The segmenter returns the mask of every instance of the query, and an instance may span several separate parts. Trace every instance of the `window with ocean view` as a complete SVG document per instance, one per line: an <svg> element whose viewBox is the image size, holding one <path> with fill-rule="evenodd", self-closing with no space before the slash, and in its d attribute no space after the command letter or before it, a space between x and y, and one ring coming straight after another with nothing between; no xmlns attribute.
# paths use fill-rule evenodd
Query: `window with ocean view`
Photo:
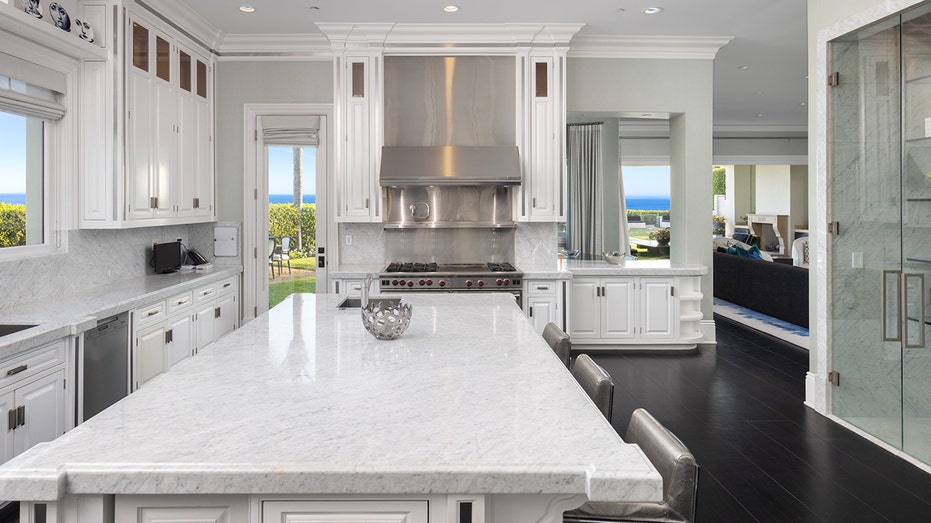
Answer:
<svg viewBox="0 0 931 523"><path fill-rule="evenodd" d="M45 127L43 119L11 113L0 110L0 248L6 248L30 245L39 245L45 242L44 206L45 194L44 157Z"/></svg>

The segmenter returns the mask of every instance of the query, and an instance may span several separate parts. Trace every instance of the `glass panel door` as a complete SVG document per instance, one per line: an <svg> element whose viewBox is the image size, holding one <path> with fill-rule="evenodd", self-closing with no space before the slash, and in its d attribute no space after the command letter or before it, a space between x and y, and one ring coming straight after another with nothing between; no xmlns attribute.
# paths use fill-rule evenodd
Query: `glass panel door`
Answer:
<svg viewBox="0 0 931 523"><path fill-rule="evenodd" d="M929 297L928 286L931 282L931 6L922 6L903 15L902 34L904 93L903 127L905 136L902 172L904 195L903 232L904 273L908 276L907 294L905 302L907 311L906 338L903 350L903 442L903 450L926 463L931 463L931 351L928 347L929 339Z"/></svg>
<svg viewBox="0 0 931 523"><path fill-rule="evenodd" d="M902 380L902 339L914 337L915 327L903 324L903 304L913 313L912 303L903 300L902 289L915 284L915 278L903 278L902 231L901 139L900 52L898 19L868 27L833 41L830 50L831 70L838 72L839 84L829 88L830 119L829 154L830 179L828 196L831 219L840 223L840 233L830 236L831 304L831 332L834 370L840 374L840 385L833 388L832 409L834 414L893 445L901 446Z"/></svg>

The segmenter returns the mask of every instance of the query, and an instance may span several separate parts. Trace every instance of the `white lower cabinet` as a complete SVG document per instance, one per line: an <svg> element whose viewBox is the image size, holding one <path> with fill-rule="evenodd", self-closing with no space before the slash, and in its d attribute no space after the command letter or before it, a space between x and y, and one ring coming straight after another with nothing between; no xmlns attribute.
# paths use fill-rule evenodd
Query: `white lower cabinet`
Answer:
<svg viewBox="0 0 931 523"><path fill-rule="evenodd" d="M335 279L333 282L333 286L332 293L342 296L361 296L363 281L358 279Z"/></svg>
<svg viewBox="0 0 931 523"><path fill-rule="evenodd" d="M262 523L329 523L334 522L371 523L428 523L428 500L374 500L370 501L354 500L322 500L320 501L265 501L262 505Z"/></svg>
<svg viewBox="0 0 931 523"><path fill-rule="evenodd" d="M676 277L648 277L632 276L628 277L574 277L571 281L570 335L574 344L678 344L683 342L677 338L679 329L678 304L675 294Z"/></svg>
<svg viewBox="0 0 931 523"><path fill-rule="evenodd" d="M129 495L116 497L114 511L114 521L120 523L249 523L247 498L243 496L192 495L178 496Z"/></svg>
<svg viewBox="0 0 931 523"><path fill-rule="evenodd" d="M35 349L0 362L0 428L0 463L5 462L37 444L55 439L66 431L69 421L66 412L66 379L68 340L61 341Z"/></svg>
<svg viewBox="0 0 931 523"><path fill-rule="evenodd" d="M238 277L233 277L205 285L166 301L160 301L133 311L133 391L174 365L208 347L218 339L239 327Z"/></svg>
<svg viewBox="0 0 931 523"><path fill-rule="evenodd" d="M564 280L524 280L523 305L524 310L537 332L542 334L546 325L551 322L565 330L564 313L564 291L566 283Z"/></svg>

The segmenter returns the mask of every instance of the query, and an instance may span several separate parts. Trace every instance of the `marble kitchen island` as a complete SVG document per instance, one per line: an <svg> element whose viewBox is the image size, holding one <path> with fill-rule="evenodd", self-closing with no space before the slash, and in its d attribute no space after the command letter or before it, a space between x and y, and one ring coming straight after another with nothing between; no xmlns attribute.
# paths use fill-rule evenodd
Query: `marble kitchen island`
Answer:
<svg viewBox="0 0 931 523"><path fill-rule="evenodd" d="M0 499L22 500L24 512L47 510L47 522L103 523L170 519L227 522L287 521L285 514L311 518L313 514L347 514L355 522L558 522L563 512L589 499L603 501L660 500L662 479L637 447L623 442L533 328L509 295L421 294L403 296L414 307L411 327L398 341L376 341L362 328L358 309L338 310L335 295L294 295L215 344L213 348L187 360L98 415L52 442L41 444L0 467Z"/></svg>

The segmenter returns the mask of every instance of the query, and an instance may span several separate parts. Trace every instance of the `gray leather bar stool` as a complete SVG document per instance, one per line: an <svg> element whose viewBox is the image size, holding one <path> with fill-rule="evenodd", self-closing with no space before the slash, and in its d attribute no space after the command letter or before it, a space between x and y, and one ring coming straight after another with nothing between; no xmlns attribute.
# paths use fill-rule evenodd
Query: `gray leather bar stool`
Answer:
<svg viewBox="0 0 931 523"><path fill-rule="evenodd" d="M576 359L571 370L572 374L602 413L611 422L613 406L614 384L610 375L586 354L580 354Z"/></svg>
<svg viewBox="0 0 931 523"><path fill-rule="evenodd" d="M587 502L577 509L564 513L564 523L642 522L691 523L695 520L699 468L694 456L680 440L645 410L641 408L633 412L624 441L637 444L662 476L663 484L663 500L659 502L631 502L627 503Z"/></svg>
<svg viewBox="0 0 931 523"><path fill-rule="evenodd" d="M545 327L543 331L542 336L563 363L564 363L568 369L570 365L571 342L567 333L566 333L554 323L550 322Z"/></svg>

